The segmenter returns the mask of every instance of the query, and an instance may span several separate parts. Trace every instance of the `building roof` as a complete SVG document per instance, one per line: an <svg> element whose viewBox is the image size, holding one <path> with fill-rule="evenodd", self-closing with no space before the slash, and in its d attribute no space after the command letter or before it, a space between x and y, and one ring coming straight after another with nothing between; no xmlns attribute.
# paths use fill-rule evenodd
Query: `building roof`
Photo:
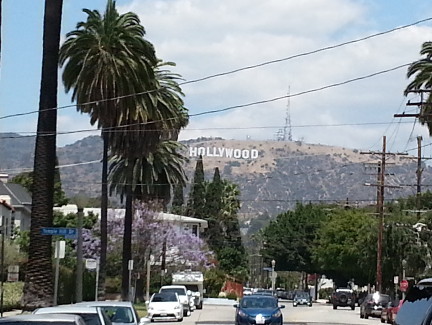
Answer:
<svg viewBox="0 0 432 325"><path fill-rule="evenodd" d="M208 222L202 219L185 216L167 213L161 212L156 214L155 218L161 220L170 222L185 223L199 223L201 228L208 228ZM73 204L68 204L61 207L55 207L54 210L62 212L65 214L73 213L77 213L77 205ZM84 214L87 214L91 212L100 217L101 213L101 208L84 208ZM107 209L110 211L115 211L116 216L123 217L125 213L125 209Z"/></svg>
<svg viewBox="0 0 432 325"><path fill-rule="evenodd" d="M11 200L11 205L15 207L21 207L31 205L32 199L30 194L23 186L19 184L9 183L4 183L0 181L0 195L6 195L10 196Z"/></svg>

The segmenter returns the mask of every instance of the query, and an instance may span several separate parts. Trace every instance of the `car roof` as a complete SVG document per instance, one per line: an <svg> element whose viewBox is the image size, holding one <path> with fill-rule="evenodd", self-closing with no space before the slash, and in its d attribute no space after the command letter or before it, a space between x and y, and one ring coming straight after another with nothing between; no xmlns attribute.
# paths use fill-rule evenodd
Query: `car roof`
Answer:
<svg viewBox="0 0 432 325"><path fill-rule="evenodd" d="M3 318L0 319L0 323L4 322L21 321L29 321L27 322L36 321L69 321L73 322L74 321L79 321L83 322L82 318L80 316L73 314L63 314L60 313L56 314L51 314L48 318L46 315L38 314L29 314L10 316Z"/></svg>
<svg viewBox="0 0 432 325"><path fill-rule="evenodd" d="M71 305L62 305L51 307L46 307L37 309L33 312L34 314L53 313L74 313L91 314L95 314L99 313L97 307L92 306L78 305L75 304Z"/></svg>
<svg viewBox="0 0 432 325"><path fill-rule="evenodd" d="M421 280L415 285L432 285L432 278L426 278Z"/></svg>
<svg viewBox="0 0 432 325"><path fill-rule="evenodd" d="M133 304L129 301L116 301L107 300L103 301L90 301L80 302L73 305L86 306L95 306L93 307L101 306L99 307L108 306L116 306L129 307L133 307Z"/></svg>
<svg viewBox="0 0 432 325"><path fill-rule="evenodd" d="M165 285L167 286L162 286L161 289L174 288L186 288L186 286L184 285Z"/></svg>

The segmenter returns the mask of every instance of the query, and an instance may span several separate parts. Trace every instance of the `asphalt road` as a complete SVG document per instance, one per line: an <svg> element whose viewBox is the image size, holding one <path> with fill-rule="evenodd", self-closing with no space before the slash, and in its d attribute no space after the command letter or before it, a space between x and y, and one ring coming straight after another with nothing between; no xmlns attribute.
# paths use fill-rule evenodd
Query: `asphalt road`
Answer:
<svg viewBox="0 0 432 325"><path fill-rule="evenodd" d="M295 325L299 324L304 325L332 325L336 324L357 325L362 325L367 324L376 325L381 324L379 318L360 319L358 306L353 312L350 308L340 308L333 310L331 305L323 303L317 303L310 307L303 306L293 307L291 302L285 301L279 302L287 307L283 310L284 320L284 324L291 325ZM203 310L195 310L189 317L185 317L182 324L187 325L202 325L221 324L234 325L235 308L231 306L211 305L204 305Z"/></svg>

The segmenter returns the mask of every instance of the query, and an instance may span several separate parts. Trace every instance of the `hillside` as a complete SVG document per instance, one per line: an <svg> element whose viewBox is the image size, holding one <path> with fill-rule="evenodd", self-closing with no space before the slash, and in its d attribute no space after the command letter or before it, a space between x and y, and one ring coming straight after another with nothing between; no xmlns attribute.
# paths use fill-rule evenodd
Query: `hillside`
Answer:
<svg viewBox="0 0 432 325"><path fill-rule="evenodd" d="M298 142L250 141L215 139L199 139L183 142L189 148L185 155L191 156L186 168L190 183L194 170L196 158L199 154L203 155L206 178L211 179L215 167L219 167L222 177L231 180L239 185L241 191L242 213L247 220L249 216L266 213L273 215L291 208L297 202L346 202L362 205L375 202L376 196L376 187L363 185L367 183L376 184L376 169L365 167L365 163L377 162L379 157L361 154L359 150ZM58 156L61 167L61 175L64 189L70 197L82 190L90 196L98 196L100 192L100 175L102 151L102 142L100 136L92 136L58 149ZM23 168L31 168L33 164L34 138L17 138L12 134L0 134L2 138L0 145L3 153L0 158L0 170L12 175L17 173ZM414 185L416 180L416 159L391 159L388 170L391 175L386 177L386 183L393 185ZM414 194L415 186L405 186L400 188L386 190L386 200ZM425 167L422 184L431 184L432 174L431 168Z"/></svg>

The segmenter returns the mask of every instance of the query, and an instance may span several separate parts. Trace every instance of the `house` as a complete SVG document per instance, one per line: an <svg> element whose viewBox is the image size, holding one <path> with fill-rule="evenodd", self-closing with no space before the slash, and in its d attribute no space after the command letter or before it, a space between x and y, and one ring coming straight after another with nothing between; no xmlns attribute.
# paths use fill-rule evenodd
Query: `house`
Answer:
<svg viewBox="0 0 432 325"><path fill-rule="evenodd" d="M173 224L177 226L184 231L190 232L199 237L202 232L208 227L208 223L206 220L185 216L167 213L160 212L155 215L155 219L168 222ZM70 204L60 207L54 207L54 211L59 211L66 215L72 213L77 213L78 207L74 204ZM83 208L84 215L88 215L90 212L100 217L101 213L101 208ZM108 214L113 211L117 217L124 217L125 211L124 209L108 209Z"/></svg>
<svg viewBox="0 0 432 325"><path fill-rule="evenodd" d="M11 206L13 207L14 211L13 216L7 221L10 226L11 227L15 226L20 228L22 230L30 230L31 207L32 201L30 193L21 185L19 184L8 183L8 174L0 174L0 201L3 200Z"/></svg>
<svg viewBox="0 0 432 325"><path fill-rule="evenodd" d="M11 202L11 200L9 196L4 195L0 195L0 211L1 225L5 224L9 226L5 228L5 234L10 237L13 233L12 232L14 224L14 215L15 211L13 207L10 202Z"/></svg>

